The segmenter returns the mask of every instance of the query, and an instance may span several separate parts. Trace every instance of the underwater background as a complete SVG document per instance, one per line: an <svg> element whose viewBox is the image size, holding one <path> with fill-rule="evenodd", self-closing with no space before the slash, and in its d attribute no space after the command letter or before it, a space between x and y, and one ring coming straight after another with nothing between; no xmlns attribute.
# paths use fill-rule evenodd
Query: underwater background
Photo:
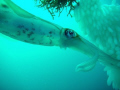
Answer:
<svg viewBox="0 0 120 90"><path fill-rule="evenodd" d="M1 34L0 35L0 90L113 90L112 87L107 85L107 78L108 78L103 66L101 64L97 63L96 67L92 70L88 72L75 72L75 66L89 58L89 57L77 51L76 51L69 49L62 49L59 47L53 47L34 45L15 40ZM66 28L70 28L77 31L78 27L74 19L69 16L67 18L66 14L66 11L63 12L60 17L56 16L54 20L52 18L50 14L42 9L38 9L37 7L33 7L35 6L33 0L11 0L13 1L18 5L20 6L29 12L33 14L49 21L53 22ZM110 0L104 0L106 1L101 1L104 3L110 4Z"/></svg>

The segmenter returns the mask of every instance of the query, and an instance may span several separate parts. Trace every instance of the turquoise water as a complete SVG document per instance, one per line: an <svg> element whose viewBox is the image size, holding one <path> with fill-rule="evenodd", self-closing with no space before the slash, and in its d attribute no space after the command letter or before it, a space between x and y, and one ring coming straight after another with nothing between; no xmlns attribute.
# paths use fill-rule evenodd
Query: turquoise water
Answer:
<svg viewBox="0 0 120 90"><path fill-rule="evenodd" d="M76 65L83 61L87 59L88 57L78 52L67 49L68 50L61 49L57 47L50 47L38 46L32 45L17 41L8 41L8 40L4 38L0 38L1 41L3 41L1 45L1 51L0 58L1 56L0 65L0 90L89 90L113 90L111 86L107 86L106 80L107 82L107 77L106 72L103 71L103 66L98 64L96 66L94 69L88 72L75 72L75 69Z"/></svg>
<svg viewBox="0 0 120 90"><path fill-rule="evenodd" d="M75 66L89 58L87 56L79 52L73 50L67 49L62 49L59 47L53 47L41 46L29 44L9 38L5 36L0 34L0 85L0 90L113 90L112 87L107 85L107 76L106 72L103 71L104 67L98 63L94 69L88 72L75 72ZM64 27L68 27L77 31L78 26L77 28L75 21L69 17L66 17L66 14L63 13L58 19L56 16L55 20L52 20L52 19L48 12L44 11L41 10L41 12L37 9L32 7L30 8L29 6L34 6L32 2L32 1L29 0L29 5L27 4L28 0L24 1L25 0L20 0L18 3L17 0L13 1L30 12L43 18L50 21L58 24ZM47 13L44 16L43 13ZM26 3L28 6L26 8Z"/></svg>

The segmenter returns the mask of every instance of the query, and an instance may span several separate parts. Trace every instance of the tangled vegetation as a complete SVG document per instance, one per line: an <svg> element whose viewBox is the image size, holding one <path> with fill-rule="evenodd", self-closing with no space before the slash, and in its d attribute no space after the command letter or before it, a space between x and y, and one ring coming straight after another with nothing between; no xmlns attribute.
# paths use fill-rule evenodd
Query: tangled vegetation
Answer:
<svg viewBox="0 0 120 90"><path fill-rule="evenodd" d="M64 8L68 9L69 6L69 11L67 15L68 17L68 15L73 16L71 14L71 10L75 9L74 8L74 7L73 3L77 3L76 0L35 0L36 3L38 3L37 7L43 7L48 10L51 15L53 18L54 20L55 13L59 13L59 17L61 13L64 9Z"/></svg>

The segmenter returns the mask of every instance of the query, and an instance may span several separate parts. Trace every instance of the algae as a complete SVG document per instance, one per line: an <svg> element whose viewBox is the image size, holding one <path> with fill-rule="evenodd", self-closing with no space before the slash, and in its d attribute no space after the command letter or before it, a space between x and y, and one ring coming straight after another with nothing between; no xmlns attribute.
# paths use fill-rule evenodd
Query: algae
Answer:
<svg viewBox="0 0 120 90"><path fill-rule="evenodd" d="M71 12L74 8L73 2L74 3L78 4L77 3L76 0L33 0L37 3L38 3L37 7L41 7L39 8L43 7L48 10L48 11L51 15L54 20L55 13L59 13L59 17L61 13L64 9L68 10L69 10L67 14L67 17L69 14L72 18ZM69 8L70 9L68 9L68 8Z"/></svg>

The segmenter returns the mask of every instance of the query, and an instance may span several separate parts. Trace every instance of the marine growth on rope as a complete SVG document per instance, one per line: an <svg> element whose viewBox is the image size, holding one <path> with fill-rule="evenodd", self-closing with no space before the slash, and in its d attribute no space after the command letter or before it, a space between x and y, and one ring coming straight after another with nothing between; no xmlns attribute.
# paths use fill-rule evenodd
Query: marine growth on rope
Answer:
<svg viewBox="0 0 120 90"><path fill-rule="evenodd" d="M74 3L77 3L76 0L34 0L36 3L38 8L39 6L40 8L43 7L48 10L52 17L54 18L55 14L55 13L59 13L59 17L61 13L64 9L68 10L67 9L69 10L67 16L69 15L73 16L71 14L71 10L75 9L74 8Z"/></svg>

